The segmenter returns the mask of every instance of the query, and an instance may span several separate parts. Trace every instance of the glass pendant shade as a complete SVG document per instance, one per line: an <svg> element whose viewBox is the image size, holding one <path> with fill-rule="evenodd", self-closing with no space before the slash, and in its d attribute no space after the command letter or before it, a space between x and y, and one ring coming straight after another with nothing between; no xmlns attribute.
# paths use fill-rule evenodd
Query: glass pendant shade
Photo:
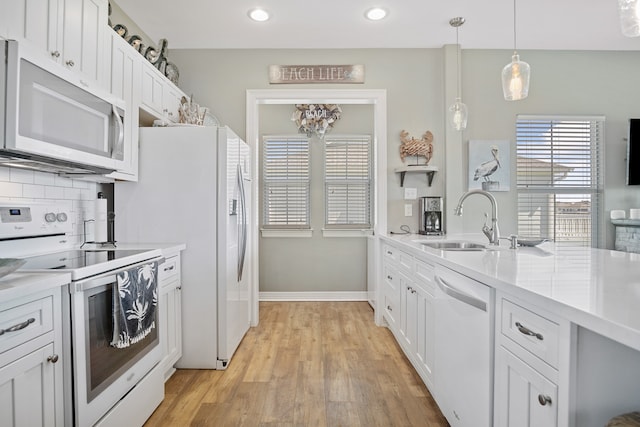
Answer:
<svg viewBox="0 0 640 427"><path fill-rule="evenodd" d="M512 57L512 62L504 67L502 71L502 83L504 98L505 100L512 101L520 100L526 98L528 95L530 76L530 67L528 63L520 61L519 54L515 53Z"/></svg>
<svg viewBox="0 0 640 427"><path fill-rule="evenodd" d="M455 102L449 108L449 118L451 123L453 127L456 131L460 131L466 129L468 116L468 110L466 104L462 103L460 98L456 98Z"/></svg>
<svg viewBox="0 0 640 427"><path fill-rule="evenodd" d="M621 29L624 36L629 37L635 37L640 36L640 7L638 0L618 0L618 7Z"/></svg>

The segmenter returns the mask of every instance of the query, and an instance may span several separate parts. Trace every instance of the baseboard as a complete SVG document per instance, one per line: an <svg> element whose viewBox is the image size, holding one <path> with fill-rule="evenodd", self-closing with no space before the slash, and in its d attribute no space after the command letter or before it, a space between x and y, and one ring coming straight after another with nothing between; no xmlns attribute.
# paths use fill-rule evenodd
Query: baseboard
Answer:
<svg viewBox="0 0 640 427"><path fill-rule="evenodd" d="M338 291L336 292L260 292L259 297L260 301L368 301L368 293L365 291Z"/></svg>

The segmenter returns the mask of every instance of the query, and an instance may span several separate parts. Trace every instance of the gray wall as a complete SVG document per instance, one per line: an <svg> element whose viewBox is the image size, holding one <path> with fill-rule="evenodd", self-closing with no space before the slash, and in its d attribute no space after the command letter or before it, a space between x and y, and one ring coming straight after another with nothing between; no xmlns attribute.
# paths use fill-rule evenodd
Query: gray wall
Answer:
<svg viewBox="0 0 640 427"><path fill-rule="evenodd" d="M445 110L455 97L455 48L447 46L442 49L249 50L176 50L171 52L172 61L179 64L181 74L180 87L202 104L210 107L219 120L236 130L241 136L245 135L245 90L275 88L269 85L267 69L269 64L365 64L365 85L290 85L286 88L347 88L386 89L388 100L388 222L390 231L405 223L414 230L418 227L417 202L413 201L414 216L405 218L403 194L395 168L402 165L398 153L400 131L404 129L417 138L427 129L435 135L433 165L440 167L432 187L428 187L426 178L420 174L408 175L404 186L418 188L418 195L445 195L447 208L447 228L449 232L479 232L484 219L480 212L490 209L486 200L470 198L465 204L465 215L461 218L451 215L451 209L466 188L468 139L514 139L516 114L596 114L606 116L605 150L605 218L611 209L626 209L640 206L639 188L624 186L625 140L628 117L640 117L640 86L636 72L640 67L640 52L554 51L520 51L521 58L531 64L532 78L529 99L508 103L502 99L499 72L510 61L511 50L462 50L462 96L470 111L469 127L461 135L447 128ZM516 214L515 171L512 170L511 192L496 193L502 235L516 231ZM606 247L613 247L613 227L605 220ZM322 279L307 288L315 290L334 289ZM515 167L515 154L512 150L511 166Z"/></svg>
<svg viewBox="0 0 640 427"><path fill-rule="evenodd" d="M311 196L310 216L313 233L312 238L285 238L261 237L259 241L260 249L260 291L278 292L289 291L366 291L366 238L326 238L321 235L324 222L323 142L313 137L310 144ZM266 135L297 135L295 123L289 120L296 107L292 105L262 105L259 112L261 138ZM337 122L330 134L373 134L373 107L369 105L344 105L342 109L342 119ZM262 204L262 193L259 198ZM259 154L262 159L262 149Z"/></svg>

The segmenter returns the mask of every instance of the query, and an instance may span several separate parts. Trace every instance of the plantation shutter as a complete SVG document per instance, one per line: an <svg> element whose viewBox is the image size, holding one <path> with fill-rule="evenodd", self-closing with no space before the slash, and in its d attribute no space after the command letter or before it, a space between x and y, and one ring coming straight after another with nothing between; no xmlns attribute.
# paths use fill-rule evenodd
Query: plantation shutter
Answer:
<svg viewBox="0 0 640 427"><path fill-rule="evenodd" d="M263 138L263 227L268 228L310 228L309 208L310 200L310 168L309 139L305 137L289 137L267 136Z"/></svg>
<svg viewBox="0 0 640 427"><path fill-rule="evenodd" d="M330 228L371 228L371 199L372 179L371 136L348 136L342 137L325 137L325 225Z"/></svg>
<svg viewBox="0 0 640 427"><path fill-rule="evenodd" d="M603 182L601 150L604 131L604 117L558 117L518 116L516 128L518 209L518 235L528 237L546 237L560 243L575 246L598 246L600 237L599 223Z"/></svg>

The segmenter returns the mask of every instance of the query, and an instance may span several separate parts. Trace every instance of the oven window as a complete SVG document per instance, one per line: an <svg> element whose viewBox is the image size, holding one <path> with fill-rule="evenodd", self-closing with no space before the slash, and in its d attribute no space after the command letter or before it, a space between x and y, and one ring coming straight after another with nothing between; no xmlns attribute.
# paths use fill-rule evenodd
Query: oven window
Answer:
<svg viewBox="0 0 640 427"><path fill-rule="evenodd" d="M155 346L158 342L158 322L156 309L156 327L142 340L126 348L120 349L110 346L113 336L113 298L112 285L108 285L97 292L87 296L86 305L89 322L87 345L87 352L89 359L87 366L87 396L89 402L103 390L117 379Z"/></svg>

